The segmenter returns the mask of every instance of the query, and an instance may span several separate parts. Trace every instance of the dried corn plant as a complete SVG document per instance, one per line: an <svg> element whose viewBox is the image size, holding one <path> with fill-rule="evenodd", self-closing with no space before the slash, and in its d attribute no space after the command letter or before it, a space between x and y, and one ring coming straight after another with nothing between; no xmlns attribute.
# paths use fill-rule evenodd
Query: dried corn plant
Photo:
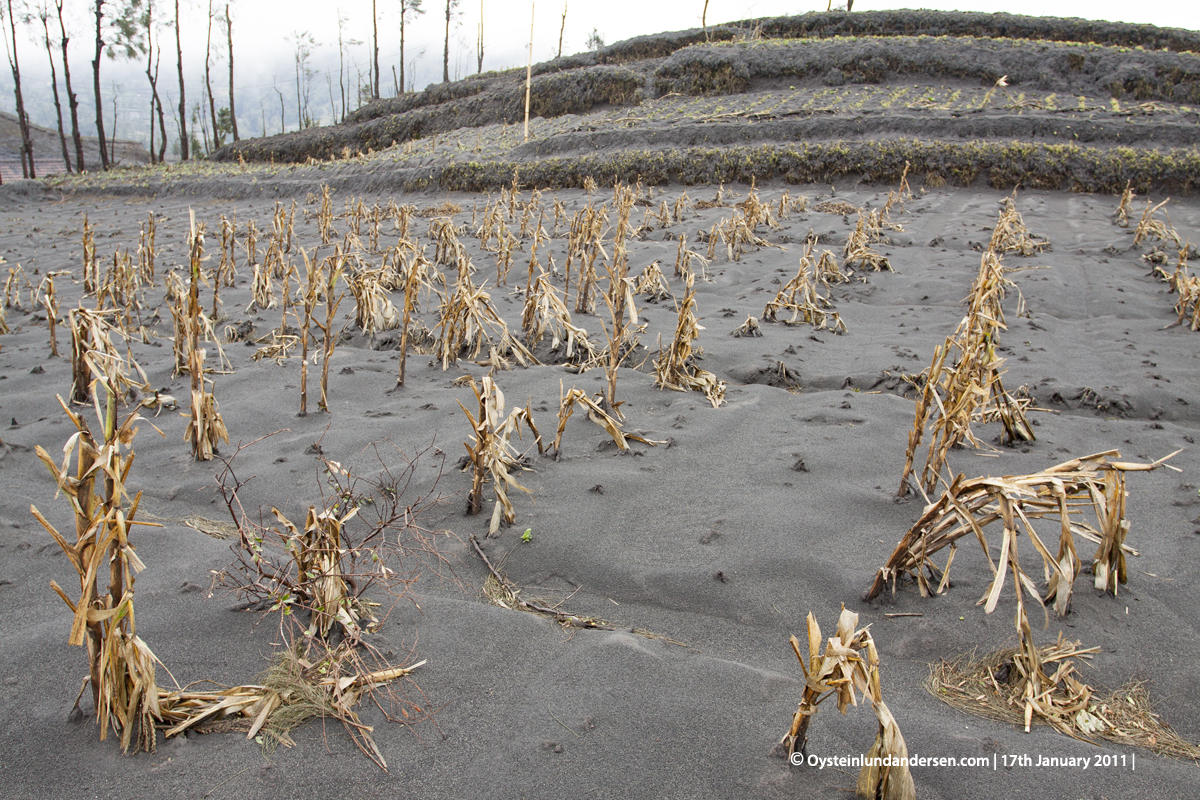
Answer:
<svg viewBox="0 0 1200 800"><path fill-rule="evenodd" d="M515 489L531 495L530 490L516 481L512 472L526 468L522 464L522 456L515 448L512 441L513 434L520 436L520 427L523 423L532 434L540 454L543 450L541 438L534 423L530 405L516 408L505 416L505 396L490 377L484 376L481 388L472 381L470 385L478 403L477 415L473 415L466 407L459 403L471 424L473 433L464 445L467 451L466 465L472 472L472 487L468 497L467 514L478 514L483 509L485 484L490 481L496 498L489 524L489 536L497 534L502 522L512 524L515 520L515 512L508 494Z"/></svg>
<svg viewBox="0 0 1200 800"><path fill-rule="evenodd" d="M41 303L45 310L49 329L50 352L53 357L58 357L56 330L59 313L59 305L55 290L54 279L60 276L70 274L68 271L49 272L39 285L38 292Z"/></svg>
<svg viewBox="0 0 1200 800"><path fill-rule="evenodd" d="M139 226L139 244L137 249L139 278L145 284L153 286L155 278L155 260L159 250L155 247L156 229L156 219L154 213L150 210L146 223Z"/></svg>
<svg viewBox="0 0 1200 800"><path fill-rule="evenodd" d="M1023 219L1016 207L1015 192L1003 201L1002 210L987 249L999 256L1012 252L1027 257L1040 253L1049 246L1049 242L1032 236L1024 225Z"/></svg>
<svg viewBox="0 0 1200 800"><path fill-rule="evenodd" d="M323 341L321 353L321 371L319 407L322 412L331 413L328 403L328 369L341 331L334 331L334 326L337 309L344 296L344 292L338 292L337 284L344 274L345 266L345 258L339 248L323 262L319 276L321 280L320 291L325 300L325 316L323 322L313 321L323 333Z"/></svg>
<svg viewBox="0 0 1200 800"><path fill-rule="evenodd" d="M87 647L89 669L79 697L90 684L95 716L100 726L100 737L103 742L110 727L120 736L123 751L155 749L155 721L161 714L155 675L156 657L137 635L133 605L134 578L144 567L128 538L133 526L153 524L135 520L142 493L130 498L126 484L134 457L132 442L139 417L135 411L118 424L116 382L111 374L105 386L106 406L102 414L98 399L96 407L104 438L97 439L82 416L74 413L60 397L58 401L78 431L67 441L61 466L39 445L36 450L61 492L68 496L75 515L75 534L73 542L59 532L34 505L29 510L65 552L80 578L79 596L73 599L53 580L50 586L74 613L68 644Z"/></svg>
<svg viewBox="0 0 1200 800"><path fill-rule="evenodd" d="M20 299L21 282L23 281L26 287L33 288L21 265L9 269L4 288L4 300L3 305L7 308L23 309ZM31 290L31 305L36 304L32 300L33 293Z"/></svg>
<svg viewBox="0 0 1200 800"><path fill-rule="evenodd" d="M1170 202L1170 197L1156 205L1152 205L1151 201L1147 200L1146 207L1135 230L1134 246L1139 245L1144 240L1155 239L1172 243L1177 247L1182 247L1182 242L1178 234L1171 225L1167 213L1163 211L1164 220L1157 219L1156 215Z"/></svg>
<svg viewBox="0 0 1200 800"><path fill-rule="evenodd" d="M888 219L893 208L903 210L904 204L915 197L907 178L911 164L906 160L897 188L889 191L881 215L882 219Z"/></svg>
<svg viewBox="0 0 1200 800"><path fill-rule="evenodd" d="M252 301L246 310L248 314L256 310L263 310L276 307L276 301L270 266L263 264L255 263L252 268L253 272L251 287Z"/></svg>
<svg viewBox="0 0 1200 800"><path fill-rule="evenodd" d="M577 293L575 313L592 313L596 305L592 294L596 281L595 263L598 256L608 257L602 243L608 225L608 210L606 206L596 207L590 203L572 216L568 238L567 256L564 268L565 279L564 296L570 298L572 263L578 262Z"/></svg>
<svg viewBox="0 0 1200 800"><path fill-rule="evenodd" d="M538 363L532 354L511 332L491 302L490 295L472 282L468 269L461 268L453 292L444 296L439 308L438 356L445 371L464 354L471 359L478 359L485 346L488 350L488 362L505 364L510 356L523 366Z"/></svg>
<svg viewBox="0 0 1200 800"><path fill-rule="evenodd" d="M333 227L333 216L330 190L327 184L323 184L321 188L320 204L318 214L318 226L322 245L328 245L336 233Z"/></svg>
<svg viewBox="0 0 1200 800"><path fill-rule="evenodd" d="M83 223L82 249L83 291L85 295L93 294L98 290L100 277L95 245L95 228L89 224L88 218L85 212Z"/></svg>
<svg viewBox="0 0 1200 800"><path fill-rule="evenodd" d="M647 302L654 303L667 300L673 297L666 279L661 270L659 261L655 260L642 271L635 281L633 290L635 295L645 295Z"/></svg>
<svg viewBox="0 0 1200 800"><path fill-rule="evenodd" d="M882 699L879 671L879 655L868 628L857 629L858 615L842 606L835 634L822 644L820 627L811 612L807 617L808 659L806 663L799 641L793 634L790 643L804 673L805 685L800 704L781 743L789 759L797 752L807 753L807 733L812 720L824 700L835 696L838 709L844 716L850 706L857 706L859 696L871 703L879 724L876 740L864 760L856 786L856 795L867 800L915 800L915 787L907 765L908 751L895 719Z"/></svg>
<svg viewBox="0 0 1200 800"><path fill-rule="evenodd" d="M1004 360L996 355L1000 331L1006 329L1001 302L1007 288L1015 285L1007 278L999 253L989 250L981 257L981 265L968 299L968 313L954 333L935 349L922 394L917 402L914 426L910 436L898 496L907 495L916 452L926 427L933 427L920 483L925 492L933 492L951 449L965 441L975 447L981 446L971 430L972 422L1001 421L1006 442L1032 441L1036 438L1024 414L1033 404L1028 397L1016 397L1005 390L1000 377Z"/></svg>
<svg viewBox="0 0 1200 800"><path fill-rule="evenodd" d="M244 246L246 253L246 265L249 267L256 267L259 263L259 255L257 246L258 238L258 230L255 220L251 219L247 224L246 237L245 236Z"/></svg>
<svg viewBox="0 0 1200 800"><path fill-rule="evenodd" d="M842 268L853 270L856 263L860 268L876 271L893 271L887 258L873 248L871 244L881 239L880 222L874 214L859 210L855 229L849 237L843 251Z"/></svg>
<svg viewBox="0 0 1200 800"><path fill-rule="evenodd" d="M1129 215L1132 210L1132 201L1137 196L1135 191L1132 189L1131 180L1129 180L1121 196L1118 208L1114 215L1114 223L1122 227L1129 227Z"/></svg>
<svg viewBox="0 0 1200 800"><path fill-rule="evenodd" d="M552 336L551 350L556 351L565 346L564 355L568 363L581 364L596 358L598 353L588 337L587 331L573 323L565 301L558 293L545 272L538 276L526 298L522 318L522 327L525 333L527 346L532 350L542 342L548 331Z"/></svg>
<svg viewBox="0 0 1200 800"><path fill-rule="evenodd" d="M425 259L423 251L419 251L414 247L411 251L411 256L406 263L403 281L404 304L401 322L401 332L399 364L397 386L403 386L405 381L406 359L412 338L411 323L412 314L418 303L418 293L421 285L432 286L431 277L437 269Z"/></svg>
<svg viewBox="0 0 1200 800"><path fill-rule="evenodd" d="M609 280L609 289L602 296L610 315L610 326L601 325L609 344L600 357L607 356L605 367L607 379L606 383L605 400L613 415L620 419L624 419L619 409L622 402L616 400L616 387L619 368L625 360L639 345L636 334L638 329L638 318L633 296L634 282L627 277L628 265L624 234L628 227L628 209L633 203L628 203L621 211L623 218L618 225L618 233L614 248L614 257L605 264Z"/></svg>
<svg viewBox="0 0 1200 800"><path fill-rule="evenodd" d="M114 340L125 335L107 320L117 315L113 309L95 310L81 307L68 311L68 323L71 331L72 403L84 404L91 402L95 393L91 389L94 380L106 381L120 399L133 389L144 390L149 384L148 378L127 350L125 358L119 352Z"/></svg>
<svg viewBox="0 0 1200 800"><path fill-rule="evenodd" d="M715 223L709 233L709 245L708 260L713 261L717 241L724 242L727 260L733 262L739 261L749 247L775 247L784 251L782 246L773 244L758 236L755 231L755 223L758 218L750 216L739 209L733 216Z"/></svg>
<svg viewBox="0 0 1200 800"><path fill-rule="evenodd" d="M466 259L465 251L457 236L458 230L450 217L438 217L430 220L428 231L428 236L435 242L435 252L434 263L440 265L455 265Z"/></svg>
<svg viewBox="0 0 1200 800"><path fill-rule="evenodd" d="M757 193L755 179L752 178L751 186L746 199L734 205L743 212L746 223L753 232L760 224L772 228L777 228L778 224L769 204L760 200Z"/></svg>
<svg viewBox="0 0 1200 800"><path fill-rule="evenodd" d="M677 326L673 339L666 350L661 350L654 363L655 383L661 389L669 389L677 391L699 391L704 393L714 408L719 407L724 400L725 382L720 380L712 373L696 366L693 361L695 355L693 345L703 327L699 325L695 312L695 296L693 283L689 280L682 302L677 305Z"/></svg>
<svg viewBox="0 0 1200 800"><path fill-rule="evenodd" d="M214 587L230 591L255 607L277 612L281 638L288 644L279 662L258 685L186 696L167 735L223 717L253 738L260 730L291 746L287 731L308 717L320 715L338 717L362 752L386 770L386 763L352 708L366 694L374 701L397 701L407 722L426 713L418 706L380 688L426 662L391 668L363 637L377 629L388 608L368 598L367 590L382 591L391 602L410 599L409 589L419 576L421 566L443 564L433 545L434 532L421 527L420 520L439 499L436 482L417 497L405 496L413 484L420 453L410 458L401 453L402 469L390 468L376 446L381 477L366 479L335 461L323 459L323 501L309 507L303 529L272 507L273 524L255 524L242 506L239 492L245 484L234 472L235 452L218 476L218 485L238 531L233 564L214 574Z"/></svg>
<svg viewBox="0 0 1200 800"><path fill-rule="evenodd" d="M752 315L748 315L746 320L730 334L736 338L744 338L746 337L755 338L764 336L758 318Z"/></svg>
<svg viewBox="0 0 1200 800"><path fill-rule="evenodd" d="M1185 272L1176 277L1175 286L1179 297L1175 307L1178 317L1177 324L1188 324L1191 330L1195 331L1200 330L1200 276L1189 275Z"/></svg>
<svg viewBox="0 0 1200 800"><path fill-rule="evenodd" d="M629 450L628 441L632 440L655 446L664 442L655 441L624 431L619 421L607 412L601 405L603 399L601 393L590 397L584 391L574 387L565 393L560 380L560 405L558 415L558 424L552 448L556 457L559 452L562 438L567 422L572 415L576 406L582 407L588 419L603 428L622 452Z"/></svg>
<svg viewBox="0 0 1200 800"><path fill-rule="evenodd" d="M832 301L818 292L814 275L818 267L811 258L811 245L801 258L797 274L781 288L775 297L765 305L762 317L763 321L776 322L780 311L790 312L791 318L783 321L788 325L808 324L819 330L827 328L835 333L843 333L847 330L838 313L832 310Z"/></svg>
<svg viewBox="0 0 1200 800"><path fill-rule="evenodd" d="M189 267L190 275L187 310L183 320L186 334L188 370L191 378L191 405L184 440L190 443L194 458L199 461L210 461L217 452L220 441L228 442L228 434L211 387L204 374L205 351L200 345L201 335L204 331L215 341L211 323L203 317L199 300L199 286L202 279L204 252L204 225L197 225L193 212L190 221L189 242ZM181 335L177 328L177 338Z"/></svg>
<svg viewBox="0 0 1200 800"><path fill-rule="evenodd" d="M1038 473L1020 476L966 478L959 474L899 542L885 566L879 570L866 598L874 598L889 584L894 593L897 581L904 575L912 576L924 596L944 592L949 585L948 573L958 539L972 533L984 549L995 577L980 602L989 614L995 607L1010 568L1015 580L1041 603L1052 602L1057 613L1065 616L1070 610L1072 586L1082 567L1073 538L1077 536L1098 545L1091 564L1095 588L1117 594L1119 585L1127 580L1126 553L1135 553L1125 542L1130 526L1125 516L1125 474L1131 471L1149 471L1162 465L1176 453L1148 464L1112 461L1120 453L1112 450L1064 462ZM1017 520L1043 560L1046 595L1041 596L1016 562ZM1060 522L1058 555L1053 555L1033 528L1032 519L1056 519ZM993 563L983 529L995 521L1004 522L999 564ZM945 547L952 548L944 569L933 565L932 556ZM1081 519L1083 509L1092 509L1095 525Z"/></svg>
<svg viewBox="0 0 1200 800"><path fill-rule="evenodd" d="M382 287L382 275L380 270L362 270L348 277L347 281L355 300L355 325L367 335L372 335L379 331L398 328L401 323L400 314Z"/></svg>

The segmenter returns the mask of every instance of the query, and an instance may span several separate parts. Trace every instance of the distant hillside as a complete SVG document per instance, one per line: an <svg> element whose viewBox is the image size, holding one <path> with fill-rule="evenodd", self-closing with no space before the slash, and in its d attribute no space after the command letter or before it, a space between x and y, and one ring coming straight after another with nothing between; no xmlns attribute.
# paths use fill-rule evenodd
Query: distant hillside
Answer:
<svg viewBox="0 0 1200 800"><path fill-rule="evenodd" d="M21 156L21 134L16 114L0 112L0 176L6 181L22 178ZM60 139L57 130L34 125L31 128L35 169L38 176L63 173L65 168ZM118 139L113 145L114 159L117 165L149 164L150 154L140 142ZM83 142L85 168L96 169L101 164L97 138L84 136ZM74 163L74 146L68 131L68 148Z"/></svg>

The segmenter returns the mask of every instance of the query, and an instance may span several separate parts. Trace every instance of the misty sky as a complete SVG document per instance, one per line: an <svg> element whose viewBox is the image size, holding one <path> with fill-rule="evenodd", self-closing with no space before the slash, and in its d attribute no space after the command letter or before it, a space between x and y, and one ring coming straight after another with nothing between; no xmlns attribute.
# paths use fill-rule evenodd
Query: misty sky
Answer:
<svg viewBox="0 0 1200 800"><path fill-rule="evenodd" d="M269 132L279 132L280 104L273 83L291 103L287 127L294 130L294 33L309 33L316 42L308 67L313 70L311 100L316 115L328 121L330 88L338 104L338 17L344 17L343 38L363 42L348 48L348 73L366 75L371 33L371 0L236 0L232 1L239 125L245 134L257 135L265 114ZM981 0L929 0L920 4L889 0L856 0L855 12L918 6L936 9L1073 16L1200 30L1200 4L1175 0L1145 0L1133 3L1108 0L1012 0L1002 5ZM698 27L704 0L603 0L568 0L562 53L582 51L594 29L609 43L637 35ZM522 0L483 0L484 71L525 65L530 28L530 3ZM441 80L445 0L425 0L426 13L413 19L407 28L405 54L411 82L418 89ZM104 62L101 87L107 96L116 88L118 110L132 120L122 133L138 139L129 129L148 105L149 91L142 63ZM201 99L207 0L183 0L183 45L189 104ZM461 0L451 31L450 77L463 77L476 71L476 41L481 13L480 0ZM36 123L54 126L45 51L31 28L19 43L23 75L45 98L26 99ZM91 35L86 10L91 0L66 0L72 13L72 70L76 92L90 108L91 82ZM707 20L711 24L757 16L791 15L826 8L818 2L710 0ZM382 95L394 94L392 69L399 64L399 0L378 0ZM542 0L535 5L533 60L551 59L557 51L564 0ZM173 31L166 30L160 79L172 102L177 102ZM214 27L214 92L226 91L224 30ZM12 110L11 76L0 69L0 109ZM173 12L173 4L160 0L160 16ZM213 5L223 13L224 1Z"/></svg>

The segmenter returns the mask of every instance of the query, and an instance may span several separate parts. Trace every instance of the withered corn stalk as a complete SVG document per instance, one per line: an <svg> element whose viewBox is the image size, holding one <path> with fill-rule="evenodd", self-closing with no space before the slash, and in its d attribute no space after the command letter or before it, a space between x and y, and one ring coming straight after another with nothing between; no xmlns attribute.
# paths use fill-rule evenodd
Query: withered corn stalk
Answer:
<svg viewBox="0 0 1200 800"><path fill-rule="evenodd" d="M833 304L829 298L820 294L817 289L815 275L817 267L811 256L811 244L801 258L797 274L790 280L764 308L762 320L772 322L777 321L779 311L783 310L791 312L791 318L784 321L786 325L809 324L818 330L827 328L836 333L844 333L846 328L838 313L832 310Z"/></svg>
<svg viewBox="0 0 1200 800"><path fill-rule="evenodd" d="M1112 450L1060 463L1042 472L1018 476L966 478L959 474L899 542L884 567L880 569L865 597L872 599L890 585L894 592L899 577L909 574L916 582L923 596L944 592L949 585L949 571L959 538L973 534L984 550L995 577L980 602L989 613L996 607L1008 568L1039 602L1052 602L1060 616L1069 613L1073 581L1081 571L1074 536L1098 545L1092 561L1095 588L1117 594L1119 585L1127 580L1126 553L1137 553L1125 543L1130 526L1125 516L1126 472L1154 470L1177 453L1148 464L1112 461L1120 453ZM1048 588L1043 598L1009 555L1014 552L1016 538L1023 529L1043 560L1043 575ZM1053 556L1033 527L1032 521L1043 518L1059 521L1059 547ZM993 562L983 529L995 521L1004 521L999 564ZM952 550L945 566L938 568L931 557L947 546ZM1091 509L1096 522L1090 525L1081 518L1083 509Z"/></svg>
<svg viewBox="0 0 1200 800"><path fill-rule="evenodd" d="M512 335L504 321L491 303L490 296L483 288L473 283L468 270L461 268L453 292L444 296L439 307L438 341L437 354L445 371L464 354L476 360L486 345L489 351L488 363L504 364L510 356L523 366L537 363L536 359L520 341Z"/></svg>
<svg viewBox="0 0 1200 800"><path fill-rule="evenodd" d="M1156 219L1155 215L1164 208L1170 201L1170 197L1156 205L1152 205L1151 201L1147 200L1146 207L1140 219L1135 231L1134 245L1139 245L1145 239L1155 239L1168 241L1178 247L1182 247L1182 242L1178 234L1170 223L1165 211L1162 212L1167 221Z"/></svg>
<svg viewBox="0 0 1200 800"><path fill-rule="evenodd" d="M94 227L89 224L86 212L83 220L82 247L83 291L85 295L96 293L99 287L99 265L96 257Z"/></svg>
<svg viewBox="0 0 1200 800"><path fill-rule="evenodd" d="M155 277L155 261L158 251L155 245L156 219L152 210L148 214L147 222L139 227L139 243L137 251L139 276L143 283L153 286Z"/></svg>
<svg viewBox="0 0 1200 800"><path fill-rule="evenodd" d="M980 268L968 298L968 312L954 333L935 349L921 398L917 402L913 429L910 434L898 496L907 494L916 451L926 427L933 429L920 481L924 491L932 492L944 467L949 451L964 440L975 447L981 446L971 430L972 422L1002 422L1006 441L1032 441L1036 438L1024 412L1032 405L1031 399L1015 397L1004 389L1001 378L1004 360L996 355L1000 330L1006 329L1002 304L1006 289L1016 285L1006 276L999 250L989 249L982 255ZM1017 224L1011 220L1016 208L1008 202L992 239L992 245L1001 250L1009 243Z"/></svg>
<svg viewBox="0 0 1200 800"><path fill-rule="evenodd" d="M879 671L879 655L868 628L857 629L858 615L842 606L835 634L826 641L822 652L822 635L815 617L810 613L807 617L808 659L806 663L799 641L793 634L790 643L806 678L801 701L787 733L780 741L789 759L796 752L806 753L808 728L822 701L835 696L838 709L844 716L850 706L857 706L859 696L871 703L879 724L877 736L863 763L856 785L856 795L867 800L915 800L915 787L907 765L908 751L895 719L882 699Z"/></svg>
<svg viewBox="0 0 1200 800"><path fill-rule="evenodd" d="M104 741L110 727L120 735L123 751L155 749L155 721L161 714L155 676L155 656L137 635L133 605L133 587L136 574L144 568L128 538L132 526L152 524L135 519L142 493L130 498L126 485L134 455L131 444L139 417L135 411L118 425L116 383L111 373L104 382L105 412L97 414L103 429L103 439L97 439L82 416L74 413L60 397L60 404L78 431L66 444L61 466L40 446L35 450L59 488L70 500L76 517L74 542L65 537L32 505L29 510L57 542L76 569L80 583L78 598L73 599L53 580L50 585L72 611L73 619L68 640L71 645L87 646L89 670L84 686L91 685L94 712Z"/></svg>
<svg viewBox="0 0 1200 800"><path fill-rule="evenodd" d="M664 442L651 440L624 431L619 421L603 409L600 403L602 398L600 394L590 397L583 391L574 387L565 393L560 380L560 406L558 414L558 424L552 448L557 456L559 451L562 437L569 419L573 413L576 405L581 406L589 419L606 431L620 450L625 452L629 449L628 440L638 441L653 446Z"/></svg>
<svg viewBox="0 0 1200 800"><path fill-rule="evenodd" d="M191 379L191 401L188 424L183 437L191 446L194 458L199 461L210 461L216 452L220 441L228 442L228 434L213 393L210 389L204 375L205 350L200 347L200 335L205 330L215 340L210 322L204 319L199 300L199 286L202 276L203 247L205 230L203 224L197 226L193 212L190 219L189 248L190 279L186 315L182 318L186 332L188 368Z"/></svg>
<svg viewBox="0 0 1200 800"><path fill-rule="evenodd" d="M586 330L574 324L564 299L559 296L548 275L544 272L534 281L532 289L527 295L522 316L522 325L525 332L527 345L532 350L541 342L548 330L552 336L551 349L556 351L565 344L565 356L568 363L583 363L595 358L598 354L594 345L590 341Z"/></svg>
<svg viewBox="0 0 1200 800"><path fill-rule="evenodd" d="M50 351L53 357L58 357L56 334L56 328L58 320L59 306L55 291L54 278L60 275L69 273L57 272L49 272L39 286L41 302L45 309L49 330ZM0 333L7 329L0 319ZM4 314L0 308L0 315Z"/></svg>
<svg viewBox="0 0 1200 800"><path fill-rule="evenodd" d="M973 533L983 549L994 577L978 602L988 614L995 610L1010 572L1016 602L1015 621L1018 643L1007 684L1016 684L1008 702L1019 707L1027 732L1035 715L1071 736L1090 733L1104 726L1091 704L1092 690L1074 676L1074 665L1066 658L1094 651L1062 646L1053 657L1036 645L1026 610L1026 596L1043 608L1050 603L1060 617L1070 612L1073 584L1082 567L1074 539L1078 537L1098 545L1091 564L1095 588L1117 594L1120 584L1127 581L1126 555L1137 553L1125 543L1130 526L1125 516L1125 472L1154 470L1177 453L1148 464L1112 461L1108 457L1120 455L1114 450L1064 462L1040 473L1021 476L966 478L960 474L900 541L885 566L880 569L866 596L875 597L890 584L893 592L902 574L914 577L923 596L947 590L950 571L959 538ZM1046 589L1044 596L1019 564L1018 541L1023 531L1041 558ZM1053 555L1033 526L1033 519L1058 519L1058 552ZM998 558L994 563L983 529L997 520L1003 524ZM938 568L931 558L946 546L951 549L944 568ZM1081 519L1086 508L1092 509L1095 525Z"/></svg>
<svg viewBox="0 0 1200 800"><path fill-rule="evenodd" d="M124 336L123 332L111 325L106 319L116 315L115 309L93 310L81 307L68 311L68 323L71 330L72 403L86 404L93 398L92 383L94 379L107 380L120 399L132 388L143 389L150 383L141 368L128 353L123 358L112 339ZM140 381L131 374L136 373ZM100 396L94 397L98 403Z"/></svg>
<svg viewBox="0 0 1200 800"><path fill-rule="evenodd" d="M331 413L328 404L328 374L329 366L340 332L334 332L334 323L337 309L345 293L338 293L337 282L343 276L345 260L339 247L333 255L326 259L323 271L324 283L321 289L326 302L324 323L316 322L323 335L323 344L321 356L322 364L319 407L322 412Z"/></svg>
<svg viewBox="0 0 1200 800"><path fill-rule="evenodd" d="M522 423L530 430L540 453L544 451L541 438L534 423L531 406L514 408L506 417L504 395L491 378L486 376L482 380L482 388L470 382L478 403L477 415L473 415L466 407L459 403L471 424L473 432L469 440L463 443L467 453L468 466L472 471L472 487L468 497L468 514L477 514L482 510L484 501L484 486L490 480L496 498L489 524L489 535L495 535L502 522L510 524L515 521L515 513L508 493L514 489L532 495L530 490L517 482L512 473L522 468L521 459L512 442L513 433L520 437L520 427Z"/></svg>
<svg viewBox="0 0 1200 800"><path fill-rule="evenodd" d="M695 312L695 297L693 281L689 279L683 300L677 307L677 327L673 338L666 350L661 350L654 363L655 383L661 389L670 389L676 391L702 391L715 409L724 401L725 382L720 380L712 373L696 366L693 361L695 355L693 345L703 327L699 325Z"/></svg>

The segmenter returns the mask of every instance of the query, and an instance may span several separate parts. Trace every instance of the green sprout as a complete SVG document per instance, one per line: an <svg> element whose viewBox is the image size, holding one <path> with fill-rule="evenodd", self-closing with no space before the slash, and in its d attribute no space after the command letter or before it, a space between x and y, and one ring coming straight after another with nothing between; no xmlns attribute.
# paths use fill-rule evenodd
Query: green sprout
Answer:
<svg viewBox="0 0 1200 800"><path fill-rule="evenodd" d="M524 532L521 537L521 541L524 543L529 543L532 539L532 533L531 529L527 528Z"/></svg>

